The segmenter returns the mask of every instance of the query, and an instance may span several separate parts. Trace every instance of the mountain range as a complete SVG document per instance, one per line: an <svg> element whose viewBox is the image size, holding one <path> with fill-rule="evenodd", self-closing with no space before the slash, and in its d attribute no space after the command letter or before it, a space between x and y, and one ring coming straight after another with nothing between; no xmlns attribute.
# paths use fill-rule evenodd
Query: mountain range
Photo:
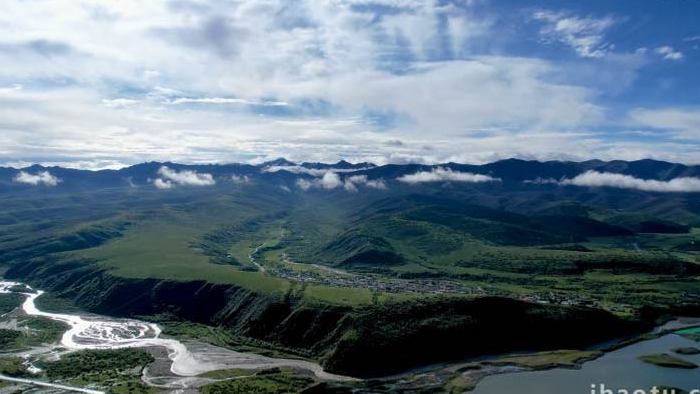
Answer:
<svg viewBox="0 0 700 394"><path fill-rule="evenodd" d="M56 186L56 190L74 190L74 189L147 185L157 178L159 169L166 167L176 171L192 171L212 175L214 179L228 178L233 175L244 176L257 180L289 182L301 178L307 179L318 175L325 171L336 171L344 177L356 175L366 175L369 180L380 179L390 182L403 176L421 172L428 172L438 168L459 172L485 175L511 185L515 183L526 182L552 183L564 179L571 179L588 171L625 175L644 180L669 181L676 178L691 177L700 177L700 165L688 165L648 159L635 161L626 161L618 160L610 161L592 160L580 162L562 161L529 161L517 159L508 159L481 165L450 163L428 165L424 164L390 164L378 166L371 163L359 163L353 164L343 160L336 163L303 162L299 164L281 158L259 164L193 164L187 165L168 162L150 162L131 166L116 170L105 170L93 171L51 166L34 165L23 168L0 167L0 192L6 192L11 190L10 186L18 187L22 184L13 181L20 172L32 174L47 172L61 180Z"/></svg>
<svg viewBox="0 0 700 394"><path fill-rule="evenodd" d="M85 310L119 316L147 316L152 320L169 319L172 328L194 323L216 328L237 341L316 360L330 371L357 376L382 375L432 363L497 352L574 348L649 329L664 315L692 314L700 310L700 178L700 167L651 160L629 161L542 162L511 159L482 165L456 164L297 163L282 159L259 164L186 165L169 162L150 162L115 170L92 171L54 167L0 168L0 273L49 291L59 299ZM511 327L528 327L513 336Z"/></svg>

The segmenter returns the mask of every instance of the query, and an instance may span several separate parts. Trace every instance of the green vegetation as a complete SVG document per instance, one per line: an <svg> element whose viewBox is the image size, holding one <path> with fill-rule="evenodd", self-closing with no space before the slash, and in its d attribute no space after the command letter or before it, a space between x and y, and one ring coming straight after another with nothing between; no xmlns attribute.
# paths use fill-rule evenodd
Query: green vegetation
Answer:
<svg viewBox="0 0 700 394"><path fill-rule="evenodd" d="M293 358L298 357L304 353L298 349L289 348L261 340L257 340L249 337L238 335L233 332L222 327L216 327L180 320L173 316L164 315L148 316L149 321L157 322L163 329L164 334L173 336L183 339L190 339L209 343L217 346L233 348L245 352L251 352L271 357ZM221 373L235 373L230 370L226 370ZM217 370L211 373L218 373Z"/></svg>
<svg viewBox="0 0 700 394"><path fill-rule="evenodd" d="M296 176L280 177L271 182L262 180L239 187L221 184L210 188L175 188L166 192L149 187L86 190L80 193L0 194L0 267L8 278L19 278L60 297L40 297L38 307L55 311L67 310L74 303L85 309L107 314L152 316L164 312L165 333L272 355L288 354L315 359L331 370L359 374L392 372L430 362L457 359L469 354L578 347L647 329L660 315L680 313L700 305L700 212L696 201L680 195L649 196L617 191L550 190L545 194L528 186L506 184L487 190L460 184L448 188L395 184L387 190L352 193L335 190L287 191L279 186L293 186ZM534 366L554 362L566 364L581 354L541 354L518 361ZM33 339L14 338L25 343L55 340L62 328L28 328ZM504 313L528 329L515 338L502 327L512 323L496 316ZM552 331L573 329L572 343L552 343ZM15 301L1 297L0 310L16 307Z"/></svg>
<svg viewBox="0 0 700 394"><path fill-rule="evenodd" d="M146 226L129 232L123 237L101 247L84 251L79 257L99 261L118 275L131 278L158 278L180 280L204 280L214 283L234 283L253 290L279 294L283 294L289 286L285 281L265 276L257 272L248 272L236 270L228 266L210 263L209 257L190 247L190 243L195 241L199 232L191 227L192 223L183 222L179 223L162 223Z"/></svg>
<svg viewBox="0 0 700 394"><path fill-rule="evenodd" d="M476 382L470 379L466 378L461 375L458 375L449 381L444 387L444 392L451 394L458 394L467 392L473 390L476 386Z"/></svg>
<svg viewBox="0 0 700 394"><path fill-rule="evenodd" d="M21 331L2 329L0 329L0 348L9 349L13 347L21 335Z"/></svg>
<svg viewBox="0 0 700 394"><path fill-rule="evenodd" d="M542 352L537 353L507 356L476 362L471 362L455 368L451 367L447 369L454 372L449 377L446 384L442 388L444 392L452 394L464 393L473 390L476 386L478 382L484 375L480 373L472 374L464 373L470 371L475 371L480 372L494 366L516 366L528 370L541 370L559 367L575 367L586 361L599 357L604 353L597 351L561 350L556 351Z"/></svg>
<svg viewBox="0 0 700 394"><path fill-rule="evenodd" d="M51 379L62 379L103 372L122 371L137 367L142 367L154 361L153 357L143 350L131 349L123 349L119 350L87 350L68 354L63 356L60 360L49 362L42 364L47 376Z"/></svg>
<svg viewBox="0 0 700 394"><path fill-rule="evenodd" d="M25 297L21 294L9 293L0 294L0 315L3 315L19 307L23 301Z"/></svg>
<svg viewBox="0 0 700 394"><path fill-rule="evenodd" d="M639 359L644 362L662 367L670 368L693 369L698 368L698 365L693 363L664 353L665 354L656 354L641 356L640 355Z"/></svg>
<svg viewBox="0 0 700 394"><path fill-rule="evenodd" d="M623 335L634 330L637 323L617 318L611 314L584 308L559 307L525 303L501 298L476 298L471 300L455 297L451 299L436 298L375 305L355 312L355 319L348 323L327 357L325 366L332 370L343 371L362 376L384 373L414 365L420 362L455 359L468 355L495 354L500 352L535 348L548 349L559 349L592 344L613 332ZM593 354L573 352L569 353L540 355L540 360L550 361L554 359L564 362L569 358L589 357ZM528 325L526 337L512 335L512 328L522 324ZM485 333L497 341L465 340L465 338L479 338ZM561 331L568 333L566 337L560 336Z"/></svg>
<svg viewBox="0 0 700 394"><path fill-rule="evenodd" d="M69 328L67 324L46 318L42 317L32 317L34 316L24 318L19 321L20 326L26 327L25 338L23 345L28 346L34 346L49 343L54 343L59 341L64 332Z"/></svg>
<svg viewBox="0 0 700 394"><path fill-rule="evenodd" d="M691 335L700 334L700 327L693 327L691 328L683 329L676 331L677 334L682 335Z"/></svg>
<svg viewBox="0 0 700 394"><path fill-rule="evenodd" d="M673 352L678 354L685 355L695 355L700 354L700 349L699 349L695 347L683 347L679 348L673 349Z"/></svg>
<svg viewBox="0 0 700 394"><path fill-rule="evenodd" d="M108 388L111 393L135 393L142 394L153 393L159 391L143 384L140 379L142 369L154 360L150 354L142 350L134 349L122 349L118 350L89 350L66 354L56 361L44 362L40 365L48 379L64 381L74 385L82 386L90 384L95 384L101 387Z"/></svg>
<svg viewBox="0 0 700 394"><path fill-rule="evenodd" d="M558 351L544 352L528 355L521 355L502 357L489 362L490 363L502 364L503 363L515 365L526 368L535 369L544 369L559 366L571 367L575 366L581 362L600 357L603 353L599 351L560 350Z"/></svg>
<svg viewBox="0 0 700 394"><path fill-rule="evenodd" d="M28 374L26 368L19 357L0 357L0 373L8 376L19 377L24 376Z"/></svg>
<svg viewBox="0 0 700 394"><path fill-rule="evenodd" d="M73 219L58 229L43 222L11 225L20 232L33 231L27 242L9 235L0 238L5 260L43 255L53 250L52 260L78 270L96 266L123 278L198 281L235 286L282 298L292 295L314 302L356 306L387 299L363 284L334 286L327 273L310 264L323 264L381 278L454 280L471 289L481 288L490 294L540 298L551 293L560 301L568 298L622 314L633 314L637 304L676 305L696 291L694 276L700 273L697 252L677 249L700 238L698 231L675 225L668 219L659 219L657 230L664 225L665 233L633 233L648 228L654 215L628 216L599 207L595 210L568 201L565 209L549 206L527 213L463 203L457 190L449 198L425 194L400 194L391 198L354 195L330 200L314 194L290 194L261 184L243 190L191 193L185 190L166 194L144 193L138 202L125 195L80 195L79 202L95 207L103 217L86 220L72 210L65 214ZM280 270L297 272L296 276L317 278L304 286L276 274ZM259 273L248 257L258 248L255 258L269 270ZM48 205L70 203L56 196ZM284 256L299 264L288 264Z"/></svg>
<svg viewBox="0 0 700 394"><path fill-rule="evenodd" d="M0 346L5 349L21 349L44 344L57 342L61 336L68 328L65 324L41 317L24 317L19 319L17 323L19 329L0 329Z"/></svg>
<svg viewBox="0 0 700 394"><path fill-rule="evenodd" d="M204 394L287 394L300 393L310 386L314 383L313 379L298 376L290 371L269 371L262 374L249 377L244 377L210 384L204 386L199 390Z"/></svg>

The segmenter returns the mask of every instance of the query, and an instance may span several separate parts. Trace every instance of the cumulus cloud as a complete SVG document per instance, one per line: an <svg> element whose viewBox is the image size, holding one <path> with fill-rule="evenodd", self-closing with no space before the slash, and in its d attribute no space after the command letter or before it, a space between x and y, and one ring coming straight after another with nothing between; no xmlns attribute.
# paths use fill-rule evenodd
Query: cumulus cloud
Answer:
<svg viewBox="0 0 700 394"><path fill-rule="evenodd" d="M71 0L34 3L12 1L0 18L0 34L7 43L49 38L76 48L47 63L29 54L0 53L4 81L27 84L24 94L12 92L13 97L0 98L0 155L15 160L36 158L35 151L48 156L44 162L117 158L128 164L149 160L230 161L233 150L239 158L296 152L305 159L326 154L368 160L377 155L387 160L402 154L421 156L427 129L431 131L431 142L451 140L447 147L464 153L468 141L453 142L455 137L496 129L525 134L546 129L567 131L598 122L605 111L597 105L598 91L570 78L555 60L508 54L497 50L474 50L492 41L495 16L488 12L476 15L470 2L414 1L366 1L364 6L339 1L285 0L221 2L202 2L153 0L146 5L138 1L103 2L93 8ZM367 114L386 114L390 125ZM35 81L71 81L42 86ZM505 149L490 142L488 151ZM449 154L435 147L436 154ZM550 143L551 151L561 150Z"/></svg>
<svg viewBox="0 0 700 394"><path fill-rule="evenodd" d="M571 179L566 179L560 182L562 185L570 185L596 187L608 187L632 189L655 192L700 192L700 178L692 177L681 177L665 181L637 178L632 176L614 173L592 171L588 171Z"/></svg>
<svg viewBox="0 0 700 394"><path fill-rule="evenodd" d="M683 59L684 56L682 52L674 50L674 48L669 46L661 46L654 49L654 52L663 57L663 59L667 60L671 60L675 61Z"/></svg>
<svg viewBox="0 0 700 394"><path fill-rule="evenodd" d="M336 172L328 171L322 177L312 180L298 179L296 183L299 188L305 191L314 188L318 188L327 190L331 190L341 188L349 192L357 192L359 186L364 186L370 188L383 190L387 188L385 183L382 179L372 180L368 180L367 175L356 175L345 177L343 180Z"/></svg>
<svg viewBox="0 0 700 394"><path fill-rule="evenodd" d="M159 178L154 180L154 184L157 188L164 189L171 189L174 185L195 186L210 186L215 184L216 182L211 174L205 173L200 173L190 170L177 171L163 165L158 171Z"/></svg>
<svg viewBox="0 0 700 394"><path fill-rule="evenodd" d="M437 167L430 171L422 171L402 176L397 178L398 181L411 184L431 182L463 182L472 183L495 182L500 181L500 179L485 175L465 172L453 171L449 168Z"/></svg>
<svg viewBox="0 0 700 394"><path fill-rule="evenodd" d="M155 187L159 189L170 189L173 187L173 183L170 181L159 178L156 178L153 182Z"/></svg>
<svg viewBox="0 0 700 394"><path fill-rule="evenodd" d="M337 188L343 185L343 183L340 177L337 173L330 171L326 171L324 175L321 177L310 181L305 179L298 179L296 183L298 187L305 191L314 188L320 188L330 190Z"/></svg>
<svg viewBox="0 0 700 394"><path fill-rule="evenodd" d="M362 185L369 188L383 190L387 189L386 183L381 179L372 180L368 180L367 175L355 175L344 178L344 187L346 191L354 192L358 190L358 186Z"/></svg>
<svg viewBox="0 0 700 394"><path fill-rule="evenodd" d="M303 179L299 178L301 179L297 179L296 183L297 187L298 187L303 190L306 191L313 187L314 186L314 182Z"/></svg>
<svg viewBox="0 0 700 394"><path fill-rule="evenodd" d="M605 32L615 24L616 20L611 17L596 18L588 17L579 17L563 12L555 12L547 10L541 10L536 12L531 16L536 20L545 23L539 33L545 42L560 42L573 48L580 57L591 58L600 58L606 55L613 46L605 41Z"/></svg>
<svg viewBox="0 0 700 394"><path fill-rule="evenodd" d="M339 175L334 172L328 171L318 180L321 187L325 189L334 189L342 185L342 182Z"/></svg>
<svg viewBox="0 0 700 394"><path fill-rule="evenodd" d="M0 89L0 157L9 161L81 163L115 160L127 165L145 161L212 162L247 161L254 157L283 156L315 161L342 158L383 162L447 162L452 156L468 161L529 155L546 160L567 151L608 159L631 142L601 132L591 138L587 130L601 130L620 117L604 108L611 89L620 89L619 77L609 84L597 77L604 61L589 63L596 78L581 78L578 62L530 50L533 37L518 35L527 31L519 15L528 5L513 5L513 17L504 17L498 8L481 1L402 0L300 1L276 0L220 2L166 0L102 2L88 6L75 0L30 2L13 0L6 3L0 18L0 45L29 44L30 50L0 50L3 85L23 84L24 90ZM540 38L573 47L581 57L599 57L611 50L605 35L613 19L554 11L536 14ZM635 146L634 159L650 155L669 160L698 161L688 144L673 145L644 141ZM637 66L622 62L607 66L623 73Z"/></svg>
<svg viewBox="0 0 700 394"><path fill-rule="evenodd" d="M13 179L15 182L27 184L35 186L39 185L50 186L56 186L62 180L51 174L49 171L42 171L35 174L32 174L24 171L20 171Z"/></svg>

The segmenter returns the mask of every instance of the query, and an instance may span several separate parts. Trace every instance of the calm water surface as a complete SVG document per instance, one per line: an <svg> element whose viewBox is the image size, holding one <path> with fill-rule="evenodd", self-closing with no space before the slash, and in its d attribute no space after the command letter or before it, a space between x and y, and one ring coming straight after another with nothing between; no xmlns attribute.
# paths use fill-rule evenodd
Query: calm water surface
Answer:
<svg viewBox="0 0 700 394"><path fill-rule="evenodd" d="M699 347L698 343L675 334L669 334L656 339L638 343L609 353L598 359L584 364L580 370L564 369L554 369L546 371L528 372L488 376L482 381L472 393L481 394L591 394L591 384L603 385L614 390L625 389L631 391L638 389L648 390L654 386L670 386L687 390L700 389L700 369L689 370L673 368L664 368L642 362L637 359L638 356L660 353L668 353L700 365L700 355L689 356L673 354L671 349L682 347Z"/></svg>

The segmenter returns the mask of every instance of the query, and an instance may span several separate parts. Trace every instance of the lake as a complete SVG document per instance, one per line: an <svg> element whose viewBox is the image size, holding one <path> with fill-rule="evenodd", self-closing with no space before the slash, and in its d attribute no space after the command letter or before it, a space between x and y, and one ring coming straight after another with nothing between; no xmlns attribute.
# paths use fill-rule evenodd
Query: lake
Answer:
<svg viewBox="0 0 700 394"><path fill-rule="evenodd" d="M609 353L593 361L584 364L579 370L559 368L550 370L496 375L489 376L479 383L473 394L509 394L513 393L544 394L591 394L591 385L596 384L596 393L600 393L600 384L604 384L606 388L614 389L613 393L617 393L619 389L627 389L631 394L634 390L643 389L647 394L652 386L669 386L687 390L700 389L700 369L693 370L660 367L639 361L637 357L657 353L667 353L700 365L700 355L684 356L673 354L671 349L682 347L698 347L698 343L675 334L669 334L655 339L637 343Z"/></svg>

